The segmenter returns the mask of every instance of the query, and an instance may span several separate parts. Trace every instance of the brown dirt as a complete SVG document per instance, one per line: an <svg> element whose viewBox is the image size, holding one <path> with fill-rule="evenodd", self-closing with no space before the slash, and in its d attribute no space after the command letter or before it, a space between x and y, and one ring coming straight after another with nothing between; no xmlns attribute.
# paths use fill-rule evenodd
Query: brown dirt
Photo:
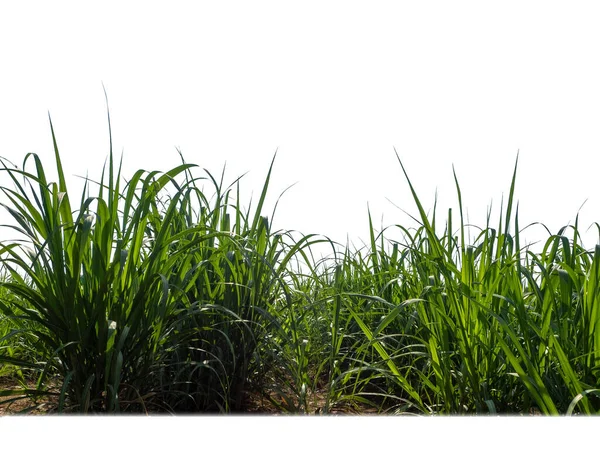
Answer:
<svg viewBox="0 0 600 460"><path fill-rule="evenodd" d="M244 406L243 413L255 415L276 415L285 413L294 414L301 413L293 408L287 408L287 410L280 410L277 405L286 407L286 402L283 396L273 391L269 392L247 392L244 401ZM332 415L375 415L379 412L373 407L363 404L344 402L339 402L330 405L328 413ZM320 415L324 414L324 409L327 403L327 390L323 388L311 393L307 397L307 407L306 414L311 415ZM294 397L289 398L294 401Z"/></svg>
<svg viewBox="0 0 600 460"><path fill-rule="evenodd" d="M0 396L0 416L20 414L27 414L38 415L49 414L55 411L58 406L58 397L52 396L37 397L35 398L26 396L10 402L5 402L20 396ZM0 378L0 390L16 390L23 389L22 385L17 384L14 379L4 378ZM26 382L27 388L35 388L35 381Z"/></svg>
<svg viewBox="0 0 600 460"><path fill-rule="evenodd" d="M0 416L17 415L47 415L56 413L58 402L58 396L30 397L25 397L9 403L2 402L15 398L15 396L0 396ZM237 414L258 415L278 415L299 413L289 409L285 411L278 408L277 403L285 407L285 399L273 392L269 394L262 394L255 392L247 392L243 402L243 410ZM377 415L378 411L373 407L363 404L349 403L335 403L329 410L330 415ZM322 390L309 395L307 415L322 415L326 402L326 391ZM0 378L0 390L16 390L24 388L13 380L5 378ZM529 410L527 414L513 414L518 415L541 416L541 412L535 408ZM35 387L35 382L27 382L29 388Z"/></svg>
<svg viewBox="0 0 600 460"><path fill-rule="evenodd" d="M46 415L55 413L58 406L58 396L42 397L25 397L9 403L2 403L16 397L14 396L0 396L0 416L15 415ZM247 392L243 404L243 410L238 414L257 415L280 415L284 413L297 414L292 408L285 410L278 409L277 404L285 407L285 399L273 392L268 394L256 392ZM377 415L377 409L363 405L354 405L347 403L339 403L332 406L328 413L332 415ZM308 415L321 415L326 404L326 390L320 390L308 396ZM24 388L13 379L7 378L0 378L0 390L16 390ZM29 388L35 388L35 381L26 382Z"/></svg>

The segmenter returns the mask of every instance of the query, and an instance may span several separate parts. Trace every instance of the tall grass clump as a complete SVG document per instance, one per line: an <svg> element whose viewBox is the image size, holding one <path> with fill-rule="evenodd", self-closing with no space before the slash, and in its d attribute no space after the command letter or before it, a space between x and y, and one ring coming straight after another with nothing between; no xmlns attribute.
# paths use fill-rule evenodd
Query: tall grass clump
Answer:
<svg viewBox="0 0 600 460"><path fill-rule="evenodd" d="M369 217L370 241L365 251L347 252L336 260L334 315L338 331L331 331L338 361L337 375L329 385L346 388L346 399L372 403L379 401L379 410L438 414L475 413L596 413L600 407L597 400L589 399L598 393L598 278L598 246L592 254L581 247L577 222L573 228L573 240L566 238L566 227L548 239L540 255L521 247L518 209L513 209L517 164L513 174L506 208L502 209L497 228L487 224L472 241L467 241L460 186L455 174L459 214L459 225L454 229L452 209L448 211L446 224L441 233L436 227L435 205L431 218L425 211L403 166L400 162L418 211L416 230L396 225L402 236L401 240L388 240L382 231L377 237Z"/></svg>
<svg viewBox="0 0 600 460"><path fill-rule="evenodd" d="M1 157L1 204L11 220L3 224L19 236L0 244L0 379L13 378L21 387L0 389L2 404L32 399L31 410L44 398L52 397L59 412L100 413L137 412L231 412L261 409L300 413L348 411L408 414L597 414L600 409L600 244L590 251L582 246L578 220L546 238L539 250L523 243L516 198L517 156L507 198L496 218L489 213L482 229L465 222L461 188L454 172L458 206L440 218L435 202L432 213L427 213L399 157L399 163L416 209L415 226L395 225L379 231L367 214L368 240L362 249L336 243L325 237L273 229L273 214L265 217L265 204L275 157L269 168L257 202L243 207L239 178L229 183L205 170L197 177L197 167L184 161L166 172L139 170L125 181L110 149L107 163L99 179L86 179L81 197L74 197L67 186L54 129L50 121L57 180L52 181L38 154L27 154L20 167ZM313 253L314 244L327 244L332 255L317 260Z"/></svg>
<svg viewBox="0 0 600 460"><path fill-rule="evenodd" d="M269 311L290 302L288 290L282 280L287 263L308 240L284 247L282 235L272 234L268 219L261 214L271 171L253 213L243 211L239 203L230 203L231 187L226 189L207 172L208 178L195 178L191 173L193 165L184 163L165 173L138 171L123 185L121 181L121 167L114 164L112 147L95 196L89 196L93 183L88 179L74 212L54 132L51 122L58 183L50 182L39 156L28 153L21 169L2 159L2 172L10 178L12 186L2 186L6 209L15 222L9 226L21 234L21 241L3 243L0 252L9 276L0 285L8 295L0 299L3 314L15 321L26 321L36 327L13 329L10 335L35 335L36 356L30 361L17 360L8 353L0 354L0 361L30 369L37 380L35 388L3 392L16 397L52 393L46 388L50 377L60 380L58 411L101 412L164 410L170 411L233 410L242 408L245 386L254 367L261 365L257 347L277 320ZM215 189L213 198L207 198L198 182L208 180Z"/></svg>
<svg viewBox="0 0 600 460"><path fill-rule="evenodd" d="M11 227L21 233L24 240L21 244L3 245L4 263L10 273L10 280L2 285L16 297L2 303L3 312L19 311L20 317L41 326L35 333L44 362L31 363L32 367L41 371L38 378L38 390L42 389L47 376L57 372L62 379L59 410L67 401L78 411L120 410L122 399L143 403L144 396L139 391L153 361L153 356L162 340L173 303L169 301L167 281L153 261L164 256L162 240L148 243L146 226L150 220L157 217L154 201L161 190L189 165L183 165L163 175L138 171L122 193L120 187L120 168L116 171L111 152L107 171L103 171L98 197L89 197L87 182L77 210L73 212L55 136L51 125L59 183L49 183L43 164L36 154L27 154L21 170L2 160L2 171L12 179L13 188L1 187L9 204L3 204L16 223ZM33 163L33 172L26 171L29 162Z"/></svg>

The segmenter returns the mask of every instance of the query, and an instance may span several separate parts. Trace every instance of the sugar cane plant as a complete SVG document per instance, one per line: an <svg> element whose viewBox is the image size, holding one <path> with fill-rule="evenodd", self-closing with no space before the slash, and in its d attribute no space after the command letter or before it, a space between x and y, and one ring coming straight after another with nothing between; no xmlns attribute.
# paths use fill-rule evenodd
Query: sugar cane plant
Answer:
<svg viewBox="0 0 600 460"><path fill-rule="evenodd" d="M273 229L273 215L266 217L265 202L273 166L272 161L257 203L246 208L240 195L239 178L229 183L205 170L198 178L197 167L184 161L166 172L139 170L125 181L109 147L108 163L98 180L87 179L78 202L69 191L53 126L50 122L58 180L51 181L38 154L28 153L19 167L1 158L1 204L11 220L2 224L20 235L0 244L0 379L12 378L21 388L0 388L0 403L7 405L19 400L53 397L60 412L241 412L258 399L275 410L296 413L329 413L341 410L411 414L504 413L597 414L600 409L600 244L590 251L582 247L579 222L549 234L540 251L523 244L515 195L517 170L516 161L507 200L494 227L490 212L483 228L472 226L464 220L462 192L455 172L458 214L449 209L442 227L434 204L432 216L426 212L402 162L398 159L416 209L415 228L397 224L382 230L375 229L370 213L366 216L369 239L362 249L341 245L325 237ZM312 248L318 244L331 249L331 256L316 260ZM475 227L473 240L466 235Z"/></svg>
<svg viewBox="0 0 600 460"><path fill-rule="evenodd" d="M92 181L87 182L77 210L73 212L54 131L51 125L59 183L49 183L43 164L36 154L27 155L21 169L2 159L2 171L10 177L13 187L1 187L6 199L3 205L16 223L10 226L21 233L25 241L2 244L1 252L10 277L1 284L9 295L0 300L3 314L13 321L26 320L38 327L11 331L9 335L34 334L39 359L28 363L5 354L0 355L1 362L39 371L37 388L3 392L16 397L43 394L48 375L57 375L62 379L58 410L94 411L147 410L239 410L251 365L257 365L256 347L267 329L277 322L267 311L278 302L289 302L285 285L281 280L288 261L309 239L284 248L281 235L271 235L268 219L261 215L270 173L253 216L229 202L230 189L225 190L209 173L208 178L216 190L212 202L205 196L190 171L193 166L185 163L165 173L139 171L122 187L120 169L115 166L111 149L108 166L100 179L97 196L88 196ZM35 171L26 170L31 161Z"/></svg>

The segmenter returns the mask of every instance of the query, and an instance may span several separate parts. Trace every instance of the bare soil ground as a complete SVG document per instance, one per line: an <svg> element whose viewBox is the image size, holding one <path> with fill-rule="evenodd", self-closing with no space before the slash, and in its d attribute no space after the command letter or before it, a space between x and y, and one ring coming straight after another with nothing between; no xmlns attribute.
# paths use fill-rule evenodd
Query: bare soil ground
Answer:
<svg viewBox="0 0 600 460"><path fill-rule="evenodd" d="M15 415L44 415L55 414L58 406L58 396L32 398L24 397L19 399L15 396L0 396L0 416ZM247 392L243 402L243 409L236 414L261 415L277 415L285 413L299 413L291 408L284 410L278 408L277 404L285 407L285 401L281 396L274 393L262 394L255 392ZM330 408L329 415L377 415L377 409L368 406L346 403L339 403ZM323 409L326 404L326 393L323 389L310 395L307 399L308 407L306 414L317 415L323 414ZM9 390L18 390L24 388L13 379L7 378L0 378L0 391ZM29 388L35 387L35 382L26 382Z"/></svg>
<svg viewBox="0 0 600 460"><path fill-rule="evenodd" d="M58 406L58 397L39 397L35 399L28 397L23 397L12 395L8 396L0 396L0 416L8 415L23 414L39 415L53 413ZM12 379L6 378L0 378L0 391L9 390L19 390L23 388ZM29 388L35 387L35 382L31 381L26 383Z"/></svg>

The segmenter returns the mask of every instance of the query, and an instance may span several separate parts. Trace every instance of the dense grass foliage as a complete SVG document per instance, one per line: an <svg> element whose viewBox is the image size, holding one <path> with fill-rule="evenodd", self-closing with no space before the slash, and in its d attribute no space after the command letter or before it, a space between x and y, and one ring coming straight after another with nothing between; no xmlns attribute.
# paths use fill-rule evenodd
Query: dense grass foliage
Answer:
<svg viewBox="0 0 600 460"><path fill-rule="evenodd" d="M241 412L254 405L293 413L330 412L337 409L420 414L497 413L596 414L600 408L600 332L600 245L588 252L581 245L577 223L549 237L540 253L521 246L518 209L513 206L517 167L512 178L508 201L494 227L489 220L472 241L467 240L459 182L455 175L458 198L458 222L450 209L443 228L437 227L435 211L429 217L400 162L418 211L417 228L394 227L395 239L387 238L390 229L377 233L369 215L370 242L359 250L343 247L323 237L272 230L264 206L273 164L269 169L257 204L244 209L238 180L229 185L185 161L165 173L140 170L125 182L111 152L98 183L89 179L79 200L69 193L52 124L58 182L50 182L38 155L28 154L19 168L3 158L1 172L11 185L3 186L1 203L13 220L8 225L22 237L0 244L3 275L0 285L0 376L21 384L21 388L0 390L6 404L26 398L34 408L43 397L53 396L58 412ZM315 260L313 247L325 244L331 248L331 257Z"/></svg>

